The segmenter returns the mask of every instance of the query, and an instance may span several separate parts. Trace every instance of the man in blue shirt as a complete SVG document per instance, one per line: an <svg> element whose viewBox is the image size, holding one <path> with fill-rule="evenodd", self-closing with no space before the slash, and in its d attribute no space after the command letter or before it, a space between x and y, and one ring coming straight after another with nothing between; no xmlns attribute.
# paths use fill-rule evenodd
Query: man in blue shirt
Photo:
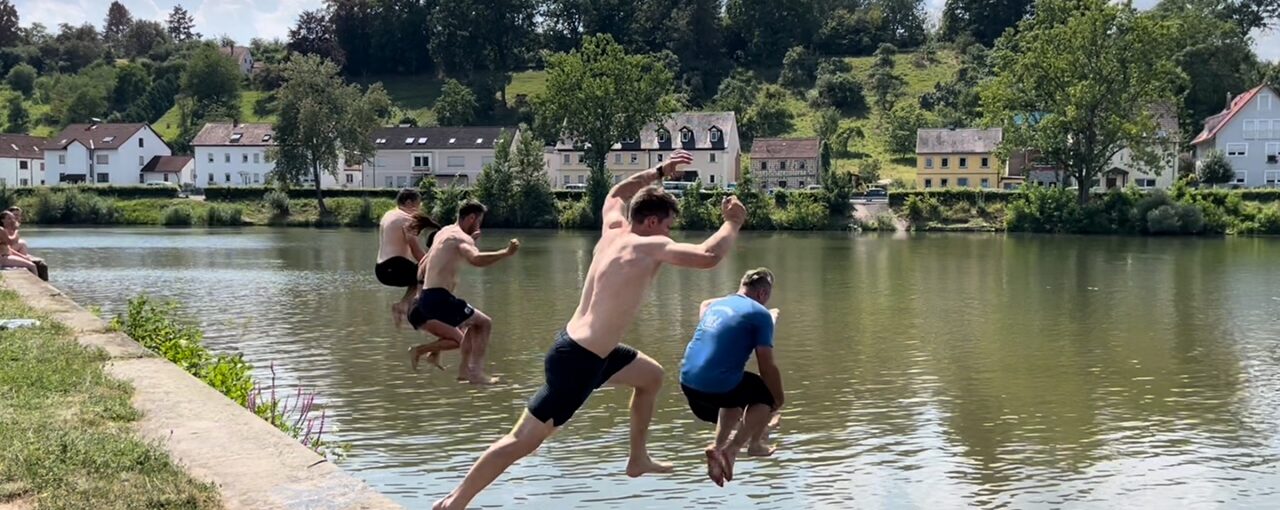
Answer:
<svg viewBox="0 0 1280 510"><path fill-rule="evenodd" d="M761 437L772 413L782 406L784 397L780 372L773 358L773 335L777 311L764 308L771 295L774 278L769 269L759 268L747 272L742 279L737 293L703 302L700 322L686 350L682 364L680 379L682 389L695 416L701 420L716 424L715 443L706 449L709 477L718 485L731 480L733 464L739 451L750 440ZM745 372L746 364L754 351L760 374ZM732 434L734 428L741 421L742 425L736 434Z"/></svg>

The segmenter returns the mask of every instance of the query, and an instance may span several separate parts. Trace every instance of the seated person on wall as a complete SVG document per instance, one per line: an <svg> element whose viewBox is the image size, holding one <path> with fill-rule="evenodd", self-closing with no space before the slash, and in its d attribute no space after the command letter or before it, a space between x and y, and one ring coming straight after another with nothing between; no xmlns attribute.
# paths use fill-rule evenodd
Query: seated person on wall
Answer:
<svg viewBox="0 0 1280 510"><path fill-rule="evenodd" d="M15 268L26 269L39 277L40 273L35 262L18 251L17 237L16 232L18 225L15 215L10 211L0 212L0 223L3 227L0 231L0 268Z"/></svg>

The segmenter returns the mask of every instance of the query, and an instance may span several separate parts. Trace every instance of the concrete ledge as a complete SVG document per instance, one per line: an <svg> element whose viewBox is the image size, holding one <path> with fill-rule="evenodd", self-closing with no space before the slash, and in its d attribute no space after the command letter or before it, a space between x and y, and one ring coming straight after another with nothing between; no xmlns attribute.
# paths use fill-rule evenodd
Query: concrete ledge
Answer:
<svg viewBox="0 0 1280 510"><path fill-rule="evenodd" d="M107 373L134 386L132 405L144 414L135 426L143 439L160 445L195 478L215 483L227 509L398 509L402 507L343 471L301 444L168 361L155 356L125 335L105 332L105 323L80 307L51 286L28 273L5 272L2 286L18 293L26 304L76 329L81 344L104 349L113 359L106 364Z"/></svg>

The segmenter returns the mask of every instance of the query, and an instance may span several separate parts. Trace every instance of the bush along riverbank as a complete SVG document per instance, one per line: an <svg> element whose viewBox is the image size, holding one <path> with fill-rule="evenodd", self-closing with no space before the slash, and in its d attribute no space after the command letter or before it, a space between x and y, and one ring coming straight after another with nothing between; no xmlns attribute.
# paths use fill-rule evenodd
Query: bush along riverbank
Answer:
<svg viewBox="0 0 1280 510"><path fill-rule="evenodd" d="M175 364L229 398L315 451L325 456L342 455L346 447L324 440L326 417L325 410L317 405L315 393L300 387L282 395L277 394L276 379L274 365L270 368L271 378L267 381L256 380L251 374L252 366L244 361L241 355L215 354L203 346L201 329L179 318L174 303L157 303L144 296L129 300L127 312L112 319L111 328L126 334L145 347Z"/></svg>
<svg viewBox="0 0 1280 510"><path fill-rule="evenodd" d="M90 350L76 343L73 331L24 305L16 293L6 290L0 292L0 319L33 318L42 323L35 327L0 331L0 507L29 508L176 508L209 509L222 508L214 486L193 479L171 460L164 451L135 437L132 424L141 416L130 404L133 388L106 375L102 367L108 356L100 350Z"/></svg>
<svg viewBox="0 0 1280 510"><path fill-rule="evenodd" d="M1195 190L1180 182L1169 189L1145 192L1132 188L1094 194L1088 203L1080 205L1073 190L1032 186L1017 192L967 190L893 193L890 200L896 215L906 221L912 231L996 231L1081 234L1168 235L1280 235L1280 190Z"/></svg>

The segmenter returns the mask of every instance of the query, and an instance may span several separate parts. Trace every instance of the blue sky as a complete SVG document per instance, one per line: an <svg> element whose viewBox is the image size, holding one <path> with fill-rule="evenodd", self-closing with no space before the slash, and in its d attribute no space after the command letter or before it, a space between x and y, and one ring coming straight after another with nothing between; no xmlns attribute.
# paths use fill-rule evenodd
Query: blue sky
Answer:
<svg viewBox="0 0 1280 510"><path fill-rule="evenodd" d="M246 42L254 37L275 38L284 39L300 11L319 8L324 0L121 0L136 18L163 20L175 4L181 4L195 16L197 31L207 36L227 35L240 42ZM38 21L52 27L64 22L79 24L89 20L95 25L102 26L109 0L15 0L23 25ZM1273 61L1280 60L1280 33L1274 30L1266 33L1254 33L1255 49L1262 58ZM935 18L946 0L925 0L927 8ZM1151 7L1157 0L1135 0L1138 7Z"/></svg>

